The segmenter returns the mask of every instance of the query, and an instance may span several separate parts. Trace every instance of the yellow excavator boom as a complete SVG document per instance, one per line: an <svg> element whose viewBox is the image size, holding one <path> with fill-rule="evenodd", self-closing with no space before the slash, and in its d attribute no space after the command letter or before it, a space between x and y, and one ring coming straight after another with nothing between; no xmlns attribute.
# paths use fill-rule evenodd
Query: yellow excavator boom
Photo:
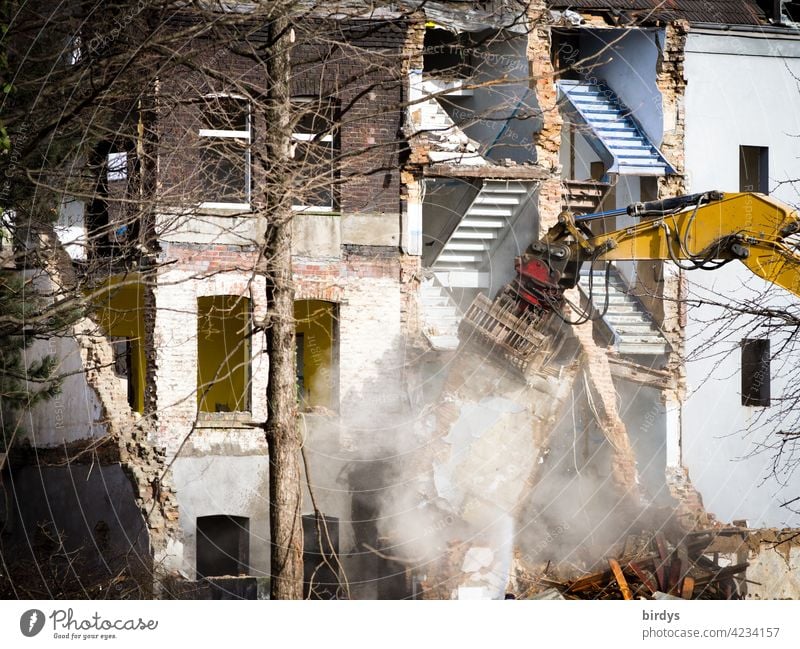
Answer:
<svg viewBox="0 0 800 649"><path fill-rule="evenodd" d="M786 238L800 231L800 218L793 208L765 195L753 193L730 193L720 198L674 214L646 217L630 227L585 239L585 245L594 250L608 249L596 257L596 261L627 260L670 260L675 261L739 259L755 274L800 296L800 256L795 247L786 243ZM629 212L637 212L635 203Z"/></svg>

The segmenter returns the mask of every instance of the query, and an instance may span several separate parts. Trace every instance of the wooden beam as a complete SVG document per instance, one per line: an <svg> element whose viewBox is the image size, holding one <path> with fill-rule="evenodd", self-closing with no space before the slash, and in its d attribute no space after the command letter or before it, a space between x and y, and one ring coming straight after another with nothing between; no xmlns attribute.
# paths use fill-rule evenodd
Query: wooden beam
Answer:
<svg viewBox="0 0 800 649"><path fill-rule="evenodd" d="M622 570L618 561L609 557L608 562L615 579L619 585L622 595L625 600L633 600L632 592L625 578Z"/></svg>

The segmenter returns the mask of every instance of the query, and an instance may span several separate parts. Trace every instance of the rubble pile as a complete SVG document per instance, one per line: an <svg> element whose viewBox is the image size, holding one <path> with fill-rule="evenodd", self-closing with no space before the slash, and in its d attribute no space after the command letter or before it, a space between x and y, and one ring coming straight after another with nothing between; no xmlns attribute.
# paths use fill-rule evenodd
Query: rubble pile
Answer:
<svg viewBox="0 0 800 649"><path fill-rule="evenodd" d="M746 585L745 572L749 564L745 562L735 563L725 561L711 546L719 536L742 533L739 528L722 528L687 533L674 543L669 542L661 531L648 537L628 537L619 558L607 558L607 568L571 579L560 580L546 576L538 578L539 591L528 597L532 599L672 599L744 599Z"/></svg>

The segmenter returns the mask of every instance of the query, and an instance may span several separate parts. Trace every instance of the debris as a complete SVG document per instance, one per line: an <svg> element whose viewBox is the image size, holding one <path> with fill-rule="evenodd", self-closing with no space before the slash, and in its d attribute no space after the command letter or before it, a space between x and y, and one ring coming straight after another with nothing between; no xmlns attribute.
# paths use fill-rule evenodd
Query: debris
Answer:
<svg viewBox="0 0 800 649"><path fill-rule="evenodd" d="M749 564L720 565L719 556L711 547L717 535L725 530L703 530L684 535L680 540L672 544L660 533L656 533L634 553L627 550L633 545L629 541L624 544L623 556L617 558L609 557L607 569L564 581L543 577L536 581L544 588L530 599L555 599L552 590L556 591L565 599L743 599L744 574Z"/></svg>
<svg viewBox="0 0 800 649"><path fill-rule="evenodd" d="M528 599L537 600L564 600L565 598L557 588L547 588L547 589L533 595Z"/></svg>

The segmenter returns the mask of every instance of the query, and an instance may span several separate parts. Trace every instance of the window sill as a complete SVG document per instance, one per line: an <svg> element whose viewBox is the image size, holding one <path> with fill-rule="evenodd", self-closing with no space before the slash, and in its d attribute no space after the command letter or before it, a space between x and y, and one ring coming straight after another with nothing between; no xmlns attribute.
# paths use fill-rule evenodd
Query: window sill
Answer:
<svg viewBox="0 0 800 649"><path fill-rule="evenodd" d="M251 429L260 424L253 421L253 416L251 412L239 411L241 412L199 412L197 416L196 429L220 428L238 428Z"/></svg>
<svg viewBox="0 0 800 649"><path fill-rule="evenodd" d="M292 210L297 214L325 215L330 216L341 216L341 211L337 209L324 207L296 206L292 206Z"/></svg>
<svg viewBox="0 0 800 649"><path fill-rule="evenodd" d="M253 213L253 207L248 203L227 203L205 202L199 204L197 210L205 214L226 216L239 215L239 214L246 215Z"/></svg>

